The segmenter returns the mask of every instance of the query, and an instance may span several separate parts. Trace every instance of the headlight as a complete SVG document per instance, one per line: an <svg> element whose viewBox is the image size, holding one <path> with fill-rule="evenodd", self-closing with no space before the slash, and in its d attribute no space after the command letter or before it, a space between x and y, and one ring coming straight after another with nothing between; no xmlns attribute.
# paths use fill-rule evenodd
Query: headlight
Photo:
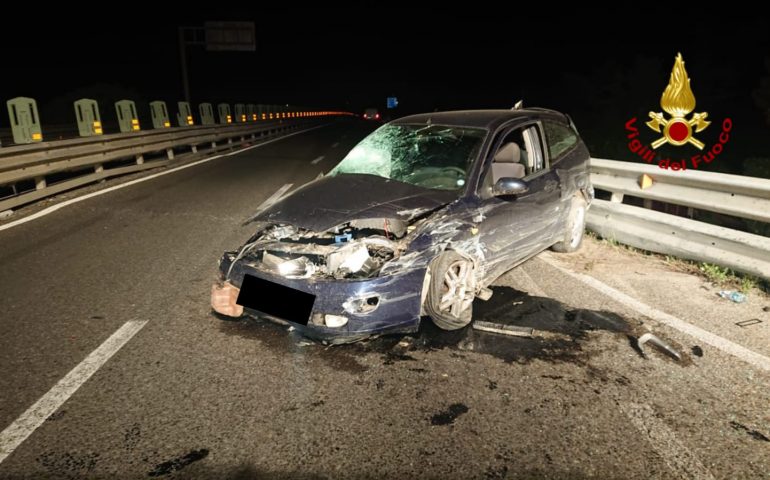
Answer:
<svg viewBox="0 0 770 480"><path fill-rule="evenodd" d="M307 278L315 272L315 265L305 257L300 257L295 259L289 260L278 264L278 270L281 275L290 278Z"/></svg>

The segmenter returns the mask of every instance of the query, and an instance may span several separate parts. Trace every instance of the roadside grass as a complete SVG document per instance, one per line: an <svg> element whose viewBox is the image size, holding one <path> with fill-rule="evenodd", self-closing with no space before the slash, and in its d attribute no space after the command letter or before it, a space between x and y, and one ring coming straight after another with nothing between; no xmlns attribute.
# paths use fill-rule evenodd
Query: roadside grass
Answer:
<svg viewBox="0 0 770 480"><path fill-rule="evenodd" d="M721 284L727 281L731 274L731 270L717 265L706 263L700 263L698 268L705 276L708 280L715 284Z"/></svg>

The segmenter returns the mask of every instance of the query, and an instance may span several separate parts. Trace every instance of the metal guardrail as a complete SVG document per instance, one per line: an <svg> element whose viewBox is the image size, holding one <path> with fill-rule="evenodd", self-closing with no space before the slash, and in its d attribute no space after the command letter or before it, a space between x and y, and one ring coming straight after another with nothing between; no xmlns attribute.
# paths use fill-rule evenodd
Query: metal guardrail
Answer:
<svg viewBox="0 0 770 480"><path fill-rule="evenodd" d="M300 118L241 124L183 127L105 135L13 146L0 149L0 186L14 185L19 182L34 180L36 189L14 195L0 200L0 212L8 210L67 190L110 177L166 165L174 159L174 149L188 147L192 153L196 153L200 145L206 145L207 152L213 152L234 147L234 142L245 142L286 133L321 118ZM60 172L76 172L70 178L49 185L46 177ZM134 162L126 166L126 160Z"/></svg>
<svg viewBox="0 0 770 480"><path fill-rule="evenodd" d="M587 227L603 236L641 249L724 266L770 280L770 238L664 213L650 209L652 200L770 223L770 180L694 170L670 171L650 165L601 159L591 159L591 178L595 189L611 192L611 201L596 199L587 216ZM182 127L88 137L0 148L0 187L34 179L35 189L0 200L0 212L7 210L71 189L110 177L166 165L174 159L174 149L188 147L194 154L205 143L208 153L233 148L234 144L282 134L321 118L316 117L226 125ZM646 209L622 203L625 194L643 199ZM66 179L49 185L46 177L62 172L75 172ZM639 180L644 173L654 179L651 186L642 189Z"/></svg>
<svg viewBox="0 0 770 480"><path fill-rule="evenodd" d="M596 200L587 214L587 227L605 238L612 238L622 243L646 250L719 265L770 280L770 238L710 224L649 209L653 200L763 222L770 222L770 179L765 179L693 170L671 171L650 165L601 159L591 159L591 179L595 189L611 192L611 200ZM625 195L641 198L646 208L621 203ZM654 181L647 189L640 186L640 176L648 174Z"/></svg>

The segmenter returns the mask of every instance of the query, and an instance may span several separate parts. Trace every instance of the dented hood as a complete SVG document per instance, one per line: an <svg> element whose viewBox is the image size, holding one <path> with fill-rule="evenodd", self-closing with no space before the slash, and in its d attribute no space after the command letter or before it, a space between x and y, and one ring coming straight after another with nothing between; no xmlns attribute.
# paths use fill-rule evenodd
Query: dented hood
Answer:
<svg viewBox="0 0 770 480"><path fill-rule="evenodd" d="M434 210L455 200L458 196L457 192L428 189L372 175L356 174L345 174L334 176L328 176L307 184L282 200L257 213L253 220L291 224L298 227L316 231L324 231L351 220L374 218L395 218L408 221L429 211Z"/></svg>

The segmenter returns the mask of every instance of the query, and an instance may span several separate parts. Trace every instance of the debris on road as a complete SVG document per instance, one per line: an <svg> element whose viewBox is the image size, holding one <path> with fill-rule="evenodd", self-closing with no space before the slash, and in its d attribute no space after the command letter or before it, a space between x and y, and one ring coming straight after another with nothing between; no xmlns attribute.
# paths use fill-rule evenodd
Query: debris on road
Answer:
<svg viewBox="0 0 770 480"><path fill-rule="evenodd" d="M534 330L533 328L510 325L497 324L489 322L479 321L475 321L472 327L476 330L506 335L531 338L534 337Z"/></svg>
<svg viewBox="0 0 770 480"><path fill-rule="evenodd" d="M735 421L731 421L730 425L734 430L739 431L743 431L754 439L761 441L770 442L770 438L758 431L750 428L746 426Z"/></svg>
<svg viewBox="0 0 770 480"><path fill-rule="evenodd" d="M431 417L431 425L437 426L453 424L458 417L468 412L469 408L465 405L461 403L456 403L449 406L448 410L437 413Z"/></svg>
<svg viewBox="0 0 770 480"><path fill-rule="evenodd" d="M207 457L209 453L209 450L204 448L199 450L194 450L181 457L156 465L154 469L148 473L149 477L165 476L182 469L191 464Z"/></svg>
<svg viewBox="0 0 770 480"><path fill-rule="evenodd" d="M637 339L637 343L638 349L642 354L643 356L647 356L644 350L643 345L648 342L648 341L668 354L674 358L678 361L681 361L681 355L674 349L658 337L653 334L648 332L644 334Z"/></svg>
<svg viewBox="0 0 770 480"><path fill-rule="evenodd" d="M702 357L703 355L703 351L701 347L697 345L695 346L693 346L691 350L693 355L697 356L698 357Z"/></svg>
<svg viewBox="0 0 770 480"><path fill-rule="evenodd" d="M747 296L737 291L727 290L723 290L718 293L720 297L728 299L736 303L742 303L747 300Z"/></svg>
<svg viewBox="0 0 770 480"><path fill-rule="evenodd" d="M745 320L737 322L734 324L740 327L745 327L762 323L762 320L755 318L753 319Z"/></svg>

